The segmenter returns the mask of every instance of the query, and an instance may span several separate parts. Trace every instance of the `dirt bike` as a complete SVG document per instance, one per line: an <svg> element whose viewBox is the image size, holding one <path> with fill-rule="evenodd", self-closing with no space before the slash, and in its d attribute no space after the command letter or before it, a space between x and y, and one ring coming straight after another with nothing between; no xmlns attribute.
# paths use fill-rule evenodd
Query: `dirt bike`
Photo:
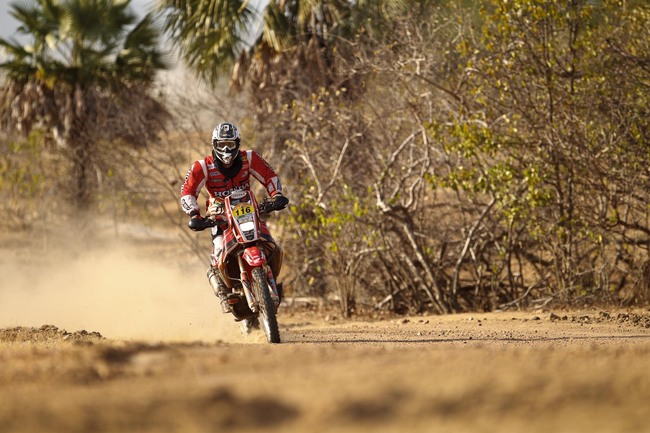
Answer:
<svg viewBox="0 0 650 433"><path fill-rule="evenodd" d="M238 190L225 197L221 210L203 219L191 219L189 225L191 229L197 231L217 226L228 226L223 232L223 245L218 270L223 281L233 291L228 296L228 302L236 321L242 321L246 332L259 321L269 343L280 343L280 334L276 315L281 301L281 287L276 282L270 264L274 254L282 254L270 237L265 235L265 227L259 216L285 208L289 200L281 196L279 200L264 200L259 205L253 193L249 191Z"/></svg>

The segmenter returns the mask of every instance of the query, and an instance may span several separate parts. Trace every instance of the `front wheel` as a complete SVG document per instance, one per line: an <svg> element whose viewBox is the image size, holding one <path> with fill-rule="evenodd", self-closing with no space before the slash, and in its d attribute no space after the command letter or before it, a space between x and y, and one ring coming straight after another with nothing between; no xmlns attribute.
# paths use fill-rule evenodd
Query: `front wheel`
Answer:
<svg viewBox="0 0 650 433"><path fill-rule="evenodd" d="M278 324L276 314L276 308L270 293L266 272L261 268L254 268L252 271L253 287L256 296L259 303L260 321L269 343L280 343L280 337Z"/></svg>

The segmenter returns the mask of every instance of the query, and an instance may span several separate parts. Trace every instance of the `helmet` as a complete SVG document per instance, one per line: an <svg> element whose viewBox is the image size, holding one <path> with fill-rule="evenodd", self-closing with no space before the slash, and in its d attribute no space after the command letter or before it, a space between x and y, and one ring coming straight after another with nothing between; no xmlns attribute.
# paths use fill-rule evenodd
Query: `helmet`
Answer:
<svg viewBox="0 0 650 433"><path fill-rule="evenodd" d="M224 164L229 165L232 163L239 153L240 141L240 134L237 128L233 123L228 122L224 122L217 125L214 129L212 135L212 140L213 156Z"/></svg>

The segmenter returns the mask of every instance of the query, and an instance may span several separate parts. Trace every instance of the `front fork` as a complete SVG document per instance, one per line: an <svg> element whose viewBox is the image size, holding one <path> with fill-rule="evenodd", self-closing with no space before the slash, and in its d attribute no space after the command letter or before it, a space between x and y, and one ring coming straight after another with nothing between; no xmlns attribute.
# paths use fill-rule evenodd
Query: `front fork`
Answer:
<svg viewBox="0 0 650 433"><path fill-rule="evenodd" d="M259 300L256 300L252 290L250 271L252 268L261 267L264 269L271 292L271 296L277 310L279 306L280 300L275 279L265 257L264 253L256 246L252 246L245 249L242 253L237 255L238 263L240 271L240 277L249 308L256 313L259 311Z"/></svg>

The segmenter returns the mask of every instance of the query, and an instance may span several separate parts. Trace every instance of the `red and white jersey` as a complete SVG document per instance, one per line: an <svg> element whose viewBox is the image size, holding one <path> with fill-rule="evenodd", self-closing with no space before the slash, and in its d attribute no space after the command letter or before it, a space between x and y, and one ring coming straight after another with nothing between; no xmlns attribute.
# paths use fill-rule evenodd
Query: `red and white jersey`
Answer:
<svg viewBox="0 0 650 433"><path fill-rule="evenodd" d="M252 149L245 151L240 151L241 167L234 177L229 177L222 173L212 155L207 156L203 159L194 162L188 171L181 189L181 204L183 209L188 215L194 211L200 211L197 201L201 189L205 187L212 198L222 198L237 190L250 190L250 179L251 175L264 186L271 197L282 192L282 187L278 176L268 163Z"/></svg>

